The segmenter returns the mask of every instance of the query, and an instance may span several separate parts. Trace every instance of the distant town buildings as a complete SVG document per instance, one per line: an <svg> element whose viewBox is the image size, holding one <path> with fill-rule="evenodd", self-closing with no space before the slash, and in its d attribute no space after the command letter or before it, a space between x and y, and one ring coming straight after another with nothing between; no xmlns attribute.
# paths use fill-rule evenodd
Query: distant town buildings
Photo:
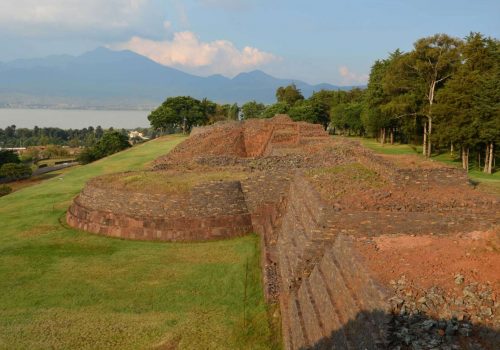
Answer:
<svg viewBox="0 0 500 350"><path fill-rule="evenodd" d="M132 139L137 139L139 138L143 140L148 140L149 138L144 136L142 132L137 131L133 130L135 131L130 131L128 135L129 139L134 140Z"/></svg>
<svg viewBox="0 0 500 350"><path fill-rule="evenodd" d="M20 154L28 148L24 147L20 147L8 148L4 148L0 147L0 151L4 150L13 151L18 154Z"/></svg>

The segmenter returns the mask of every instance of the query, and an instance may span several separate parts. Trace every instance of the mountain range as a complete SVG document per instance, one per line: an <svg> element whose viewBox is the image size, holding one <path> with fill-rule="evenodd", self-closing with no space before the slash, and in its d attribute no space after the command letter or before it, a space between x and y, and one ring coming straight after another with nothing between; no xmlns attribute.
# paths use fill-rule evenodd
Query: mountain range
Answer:
<svg viewBox="0 0 500 350"><path fill-rule="evenodd" d="M102 47L78 56L60 55L36 59L23 59L0 64L0 107L92 108L147 109L155 107L169 96L188 95L198 98L206 98L221 103L242 103L252 100L272 104L275 100L275 92L278 87L294 82L306 97L322 89L335 90L339 89L348 90L353 86L336 86L328 84L311 85L294 79L281 79L273 77L259 70L242 73L232 78L216 75L201 77L159 64L145 57L130 51L114 51Z"/></svg>

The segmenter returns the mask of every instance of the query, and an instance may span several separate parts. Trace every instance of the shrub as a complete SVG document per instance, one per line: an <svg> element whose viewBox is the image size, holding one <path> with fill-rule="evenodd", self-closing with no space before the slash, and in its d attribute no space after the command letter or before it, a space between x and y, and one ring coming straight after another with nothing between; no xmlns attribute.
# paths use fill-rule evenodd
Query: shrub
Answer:
<svg viewBox="0 0 500 350"><path fill-rule="evenodd" d="M0 197L10 194L12 192L12 188L6 185L0 185Z"/></svg>
<svg viewBox="0 0 500 350"><path fill-rule="evenodd" d="M82 164L87 164L99 159L94 152L94 150L91 146L91 148L87 148L82 151L77 157L77 161Z"/></svg>
<svg viewBox="0 0 500 350"><path fill-rule="evenodd" d="M21 162L18 155L13 151L9 150L0 150L0 168L3 164L12 163L16 163L16 164Z"/></svg>
<svg viewBox="0 0 500 350"><path fill-rule="evenodd" d="M66 157L69 155L68 151L61 146L57 145L48 145L46 149L41 152L43 158L57 158Z"/></svg>
<svg viewBox="0 0 500 350"><path fill-rule="evenodd" d="M86 149L78 156L77 160L82 164L86 164L118 152L127 148L131 147L127 136L116 131L114 131L105 133L101 139L97 142L95 146Z"/></svg>
<svg viewBox="0 0 500 350"><path fill-rule="evenodd" d="M21 179L28 178L32 175L32 171L30 167L28 165L22 164L10 163L6 163L1 166L0 171L0 177L2 177L6 178L10 180L17 180Z"/></svg>

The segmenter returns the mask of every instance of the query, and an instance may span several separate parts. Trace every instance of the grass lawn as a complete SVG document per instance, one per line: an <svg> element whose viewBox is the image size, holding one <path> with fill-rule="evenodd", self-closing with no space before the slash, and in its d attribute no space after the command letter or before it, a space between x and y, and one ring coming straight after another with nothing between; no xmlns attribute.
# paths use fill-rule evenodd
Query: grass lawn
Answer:
<svg viewBox="0 0 500 350"><path fill-rule="evenodd" d="M358 140L366 147L378 153L396 155L404 155L406 154L421 155L421 147L417 147L405 144L396 144L392 145L388 144L382 145L374 139L360 138L355 138ZM500 172L498 171L493 174L489 175L476 168L474 169L470 169L468 175L471 180L479 184L481 188L488 192L500 194ZM461 167L461 161L456 159L452 158L448 152L437 155L433 155L430 159L459 167Z"/></svg>
<svg viewBox="0 0 500 350"><path fill-rule="evenodd" d="M386 144L382 146L379 142L374 139L360 138L355 138L358 140L365 146L371 149L377 153L387 154L394 155L417 154L417 149L413 148L407 144L393 144L395 145Z"/></svg>
<svg viewBox="0 0 500 350"><path fill-rule="evenodd" d="M260 281L258 237L252 235L238 239L203 243L182 244L126 241L93 235L67 228L60 223L71 200L81 189L86 180L101 174L129 170L139 170L183 140L180 136L171 136L143 144L88 165L72 168L44 182L18 191L0 199L0 349L266 349L277 347L273 343ZM243 297L247 279L247 298Z"/></svg>

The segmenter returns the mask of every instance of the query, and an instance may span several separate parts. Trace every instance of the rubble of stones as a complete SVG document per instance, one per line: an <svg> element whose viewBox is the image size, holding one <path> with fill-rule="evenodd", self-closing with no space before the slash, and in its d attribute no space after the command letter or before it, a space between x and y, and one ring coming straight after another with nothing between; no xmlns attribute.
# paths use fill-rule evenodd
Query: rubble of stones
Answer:
<svg viewBox="0 0 500 350"><path fill-rule="evenodd" d="M390 282L395 296L389 299L392 312L392 319L389 326L390 330L389 349L412 349L416 350L423 349L475 349L479 350L488 349L499 344L500 336L494 329L499 329L499 323L498 314L500 306L492 292L491 284L465 283L463 275L457 274L454 279L454 284L460 287L461 292L457 294L446 293L438 287L432 287L426 290L419 289L403 276L399 280Z"/></svg>

